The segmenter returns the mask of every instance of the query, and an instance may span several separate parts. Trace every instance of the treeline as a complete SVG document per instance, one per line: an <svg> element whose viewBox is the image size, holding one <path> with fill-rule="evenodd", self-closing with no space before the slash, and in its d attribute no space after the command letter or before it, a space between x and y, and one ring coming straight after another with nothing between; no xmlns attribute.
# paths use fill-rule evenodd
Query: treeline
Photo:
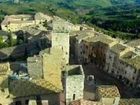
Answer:
<svg viewBox="0 0 140 105"><path fill-rule="evenodd" d="M123 6L113 7L103 9L93 10L86 14L83 19L87 22L95 25L106 30L114 37L116 37L128 39L133 39L140 38L140 9L140 5L128 5ZM112 35L114 33L115 35ZM126 34L121 34L124 33Z"/></svg>

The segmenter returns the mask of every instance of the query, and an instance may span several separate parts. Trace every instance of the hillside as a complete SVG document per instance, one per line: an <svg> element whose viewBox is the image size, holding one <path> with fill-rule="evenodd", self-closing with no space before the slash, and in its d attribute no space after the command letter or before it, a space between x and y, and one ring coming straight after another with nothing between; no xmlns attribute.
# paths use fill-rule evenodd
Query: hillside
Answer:
<svg viewBox="0 0 140 105"><path fill-rule="evenodd" d="M0 22L2 21L5 15L18 14L33 14L36 12L41 12L46 13L52 15L56 15L69 20L74 23L86 23L90 25L95 25L99 27L107 30L112 33L118 33L115 35L113 34L114 37L118 37L126 39L131 39L139 37L140 30L139 25L140 27L140 0L20 0L20 4L13 4L12 2L8 2L12 0L9 0L0 0Z"/></svg>
<svg viewBox="0 0 140 105"><path fill-rule="evenodd" d="M88 22L96 25L97 26L98 26L107 30L116 31L124 32L129 33L135 34L135 38L140 37L140 26L139 28L140 24L140 6L139 4L135 5L130 4L132 5L118 6L116 8L116 6L103 9L93 10L88 13L84 16L84 20Z"/></svg>
<svg viewBox="0 0 140 105"><path fill-rule="evenodd" d="M77 8L82 7L86 8L101 7L107 7L117 5L122 5L126 4L139 3L140 1L140 0L18 0L21 2L29 2L27 3L32 2L43 2L60 5L71 7ZM0 2L4 1L2 2L9 1L13 1L11 0L0 0Z"/></svg>
<svg viewBox="0 0 140 105"><path fill-rule="evenodd" d="M22 0L20 1L29 2L37 2L41 1L39 2L44 1L42 2L46 1L44 2L49 3L60 5L63 6L61 5L75 8L83 7L86 8L101 7L108 7L116 5L117 5L132 4L140 1L140 0L38 0L40 1L36 0Z"/></svg>

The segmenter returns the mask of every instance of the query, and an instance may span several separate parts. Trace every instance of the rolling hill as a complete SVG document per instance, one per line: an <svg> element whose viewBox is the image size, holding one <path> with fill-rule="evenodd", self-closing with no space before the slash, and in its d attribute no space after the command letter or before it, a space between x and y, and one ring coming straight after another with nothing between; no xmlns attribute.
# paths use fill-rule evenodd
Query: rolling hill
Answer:
<svg viewBox="0 0 140 105"><path fill-rule="evenodd" d="M20 0L20 4L15 4L10 1L12 0L0 0L0 22L2 21L5 15L18 14L33 14L36 12L40 12L47 13L51 15L56 15L69 20L74 23L85 23L98 26L98 27L103 28L110 31L114 33L119 31L121 33L120 35L116 34L115 36L119 36L120 37L124 36L124 34L122 35L122 32L133 34L129 37L126 37L129 35L127 34L126 34L124 38L128 39L128 38L132 39L134 35L136 39L140 34L140 8L140 0Z"/></svg>
<svg viewBox="0 0 140 105"><path fill-rule="evenodd" d="M117 5L132 4L136 3L140 3L140 0L19 0L22 2L29 2L27 3L32 2L42 2L54 4L57 5L55 4L59 5L61 4L70 6L76 8L82 7L86 8L97 7L107 7ZM0 2L10 1L14 1L12 0L0 0Z"/></svg>

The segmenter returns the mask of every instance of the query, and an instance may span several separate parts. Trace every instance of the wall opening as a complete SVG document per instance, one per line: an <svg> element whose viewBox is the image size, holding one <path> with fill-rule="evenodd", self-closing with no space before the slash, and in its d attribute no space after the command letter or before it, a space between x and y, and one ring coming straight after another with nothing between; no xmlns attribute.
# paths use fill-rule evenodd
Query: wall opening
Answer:
<svg viewBox="0 0 140 105"><path fill-rule="evenodd" d="M75 94L73 94L73 100L75 100Z"/></svg>
<svg viewBox="0 0 140 105"><path fill-rule="evenodd" d="M15 105L22 105L21 101L17 101L16 100Z"/></svg>

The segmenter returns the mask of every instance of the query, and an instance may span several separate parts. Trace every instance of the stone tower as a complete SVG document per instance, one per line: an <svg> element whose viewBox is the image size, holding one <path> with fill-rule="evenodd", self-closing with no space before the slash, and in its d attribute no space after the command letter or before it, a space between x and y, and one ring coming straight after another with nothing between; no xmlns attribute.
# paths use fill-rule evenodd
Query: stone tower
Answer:
<svg viewBox="0 0 140 105"><path fill-rule="evenodd" d="M65 76L65 88L64 86L65 90L66 104L67 105L68 105L74 100L83 99L84 83L84 74L83 69L81 65L70 65L72 66L68 66L64 69L66 69Z"/></svg>

